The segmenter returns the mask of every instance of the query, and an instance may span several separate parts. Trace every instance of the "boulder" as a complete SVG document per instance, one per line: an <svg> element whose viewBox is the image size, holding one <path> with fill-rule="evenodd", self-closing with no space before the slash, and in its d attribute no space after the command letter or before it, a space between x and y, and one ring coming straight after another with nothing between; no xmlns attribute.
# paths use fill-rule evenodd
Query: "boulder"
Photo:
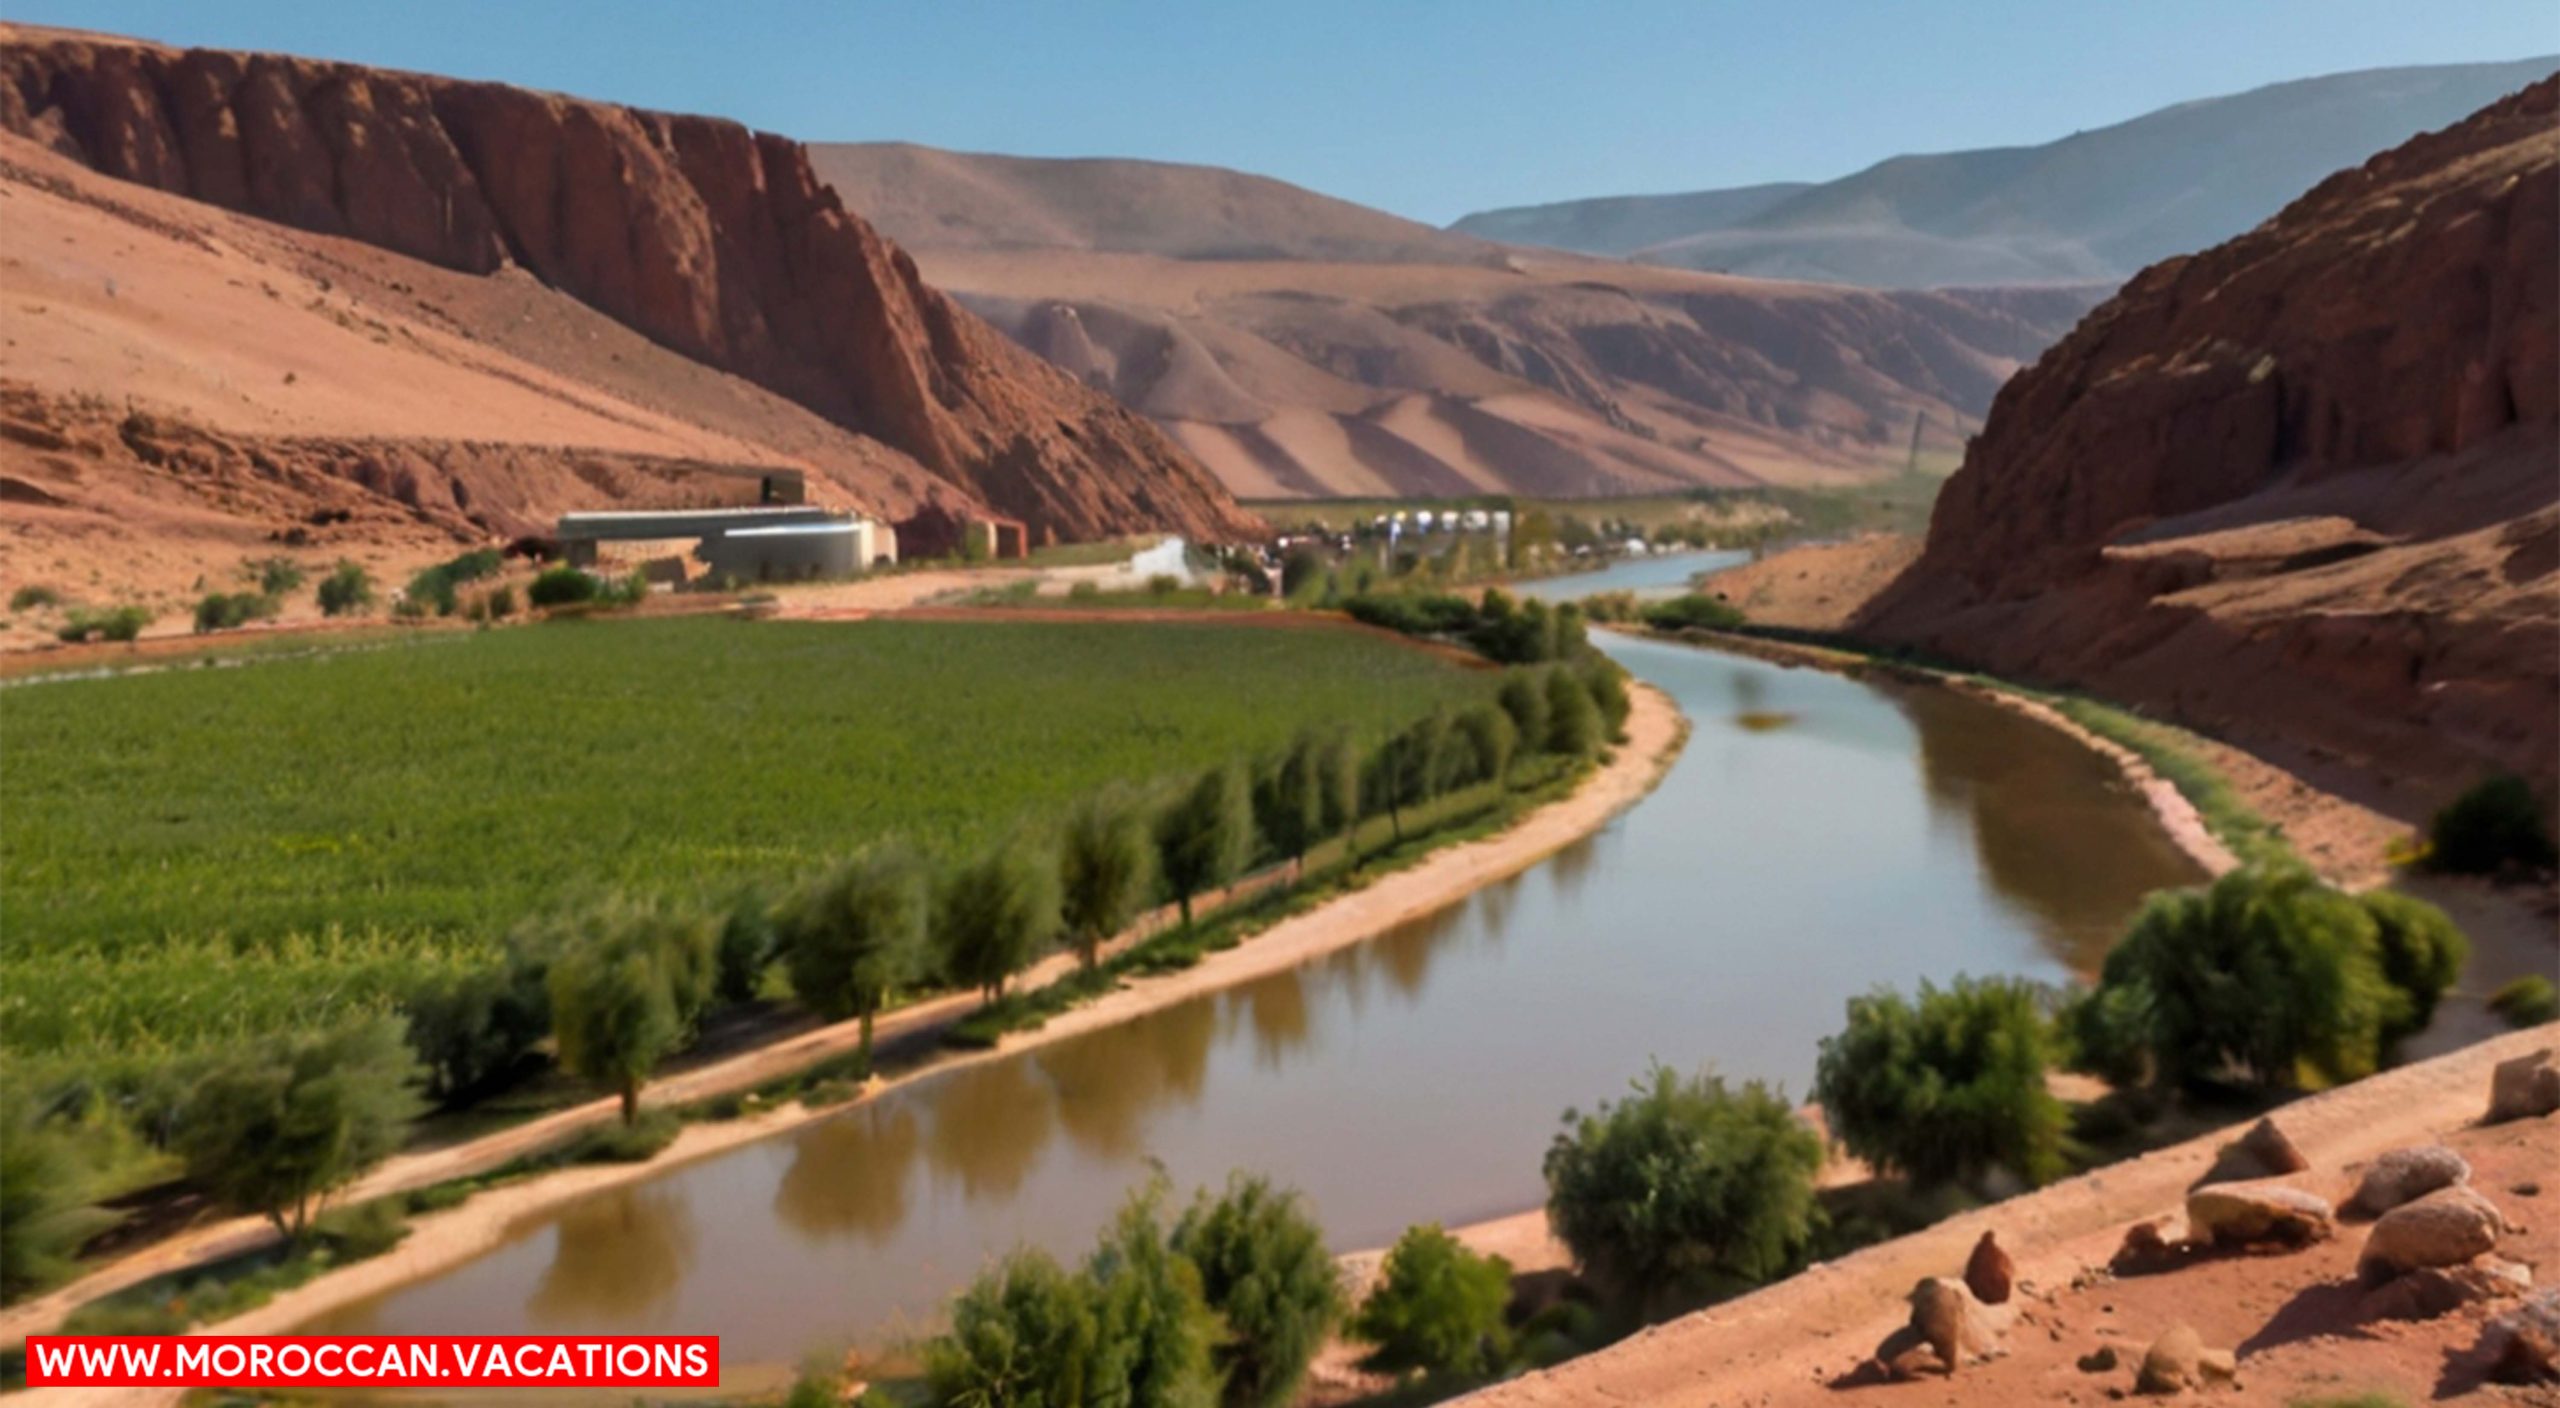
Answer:
<svg viewBox="0 0 2560 1408"><path fill-rule="evenodd" d="M1964 1282L1976 1298L1988 1306L2007 1303L2013 1291L2015 1275L2014 1263L2008 1253L1998 1245L1992 1230L1985 1230L1969 1256L1964 1272Z"/></svg>
<svg viewBox="0 0 2560 1408"><path fill-rule="evenodd" d="M1911 1314L1908 1327L1939 1356L1951 1375L1965 1364L1989 1357L1996 1352L2002 1325L1974 1295L1963 1281L1945 1277L1931 1277L1918 1282L1910 1296Z"/></svg>
<svg viewBox="0 0 2560 1408"><path fill-rule="evenodd" d="M2191 1326L2181 1322L2162 1334L2146 1352L2137 1373L2135 1392L2150 1395L2169 1395L2202 1388L2212 1381L2228 1381L2236 1376L2236 1358L2230 1349L2209 1349Z"/></svg>
<svg viewBox="0 0 2560 1408"><path fill-rule="evenodd" d="M2187 1218L2191 1239L2226 1248L2271 1243L2299 1246L2328 1239L2335 1230L2330 1202L2302 1189L2279 1181L2208 1185L2191 1191L2187 1199Z"/></svg>
<svg viewBox="0 0 2560 1408"><path fill-rule="evenodd" d="M2533 1294L2521 1305L2497 1317L2485 1328L2481 1343L2487 1354L2489 1377L2496 1382L2521 1385L2560 1382L2560 1287Z"/></svg>
<svg viewBox="0 0 2560 1408"><path fill-rule="evenodd" d="M2532 1276L2528 1266L2485 1254L2459 1266L2425 1268L2400 1275L2367 1293L2358 1304L2358 1321L2432 1319L2468 1305L2520 1296L2532 1289Z"/></svg>
<svg viewBox="0 0 2560 1408"><path fill-rule="evenodd" d="M2238 1139L2222 1146L2212 1167L2195 1186L2278 1177L2307 1170L2311 1165L2289 1138L2270 1118L2262 1118Z"/></svg>
<svg viewBox="0 0 2560 1408"><path fill-rule="evenodd" d="M2392 1150L2377 1158L2364 1173L2348 1207L2365 1215L2378 1216L2439 1189L2469 1183L2471 1172L2468 1164L2458 1153L2440 1144Z"/></svg>
<svg viewBox="0 0 2560 1408"><path fill-rule="evenodd" d="M2548 1115L2560 1110L2560 1048L2545 1048L2499 1063L2493 1070L2491 1101L2484 1122L2493 1123Z"/></svg>
<svg viewBox="0 0 2560 1408"><path fill-rule="evenodd" d="M2358 1264L2371 1280L2427 1268L2457 1266L2494 1249L2506 1226L2503 1216L2485 1197L2464 1185L2440 1189L2387 1213L2373 1225Z"/></svg>

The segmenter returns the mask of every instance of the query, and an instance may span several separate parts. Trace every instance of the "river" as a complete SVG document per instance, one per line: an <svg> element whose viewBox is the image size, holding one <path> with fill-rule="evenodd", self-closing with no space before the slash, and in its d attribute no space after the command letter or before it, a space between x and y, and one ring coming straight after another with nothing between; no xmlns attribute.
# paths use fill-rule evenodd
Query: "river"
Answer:
<svg viewBox="0 0 2560 1408"><path fill-rule="evenodd" d="M1285 973L1060 1043L915 1083L816 1124L528 1219L490 1254L306 1327L344 1333L592 1332L720 1334L729 1366L787 1363L828 1344L887 1342L930 1324L940 1304L990 1258L1025 1241L1073 1255L1153 1162L1186 1191L1244 1168L1305 1191L1338 1249L1382 1245L1416 1220L1463 1222L1541 1202L1540 1158L1564 1110L1620 1094L1651 1060L1779 1081L1798 1099L1846 998L1873 986L1996 972L2056 981L2091 969L2146 890L2199 878L2105 764L2051 730L1948 690L1865 681L1612 635L1603 648L1677 701L1694 725L1685 751L1654 794L1587 841L1429 918ZM1653 557L1525 589L1543 596L1670 588L1727 557Z"/></svg>

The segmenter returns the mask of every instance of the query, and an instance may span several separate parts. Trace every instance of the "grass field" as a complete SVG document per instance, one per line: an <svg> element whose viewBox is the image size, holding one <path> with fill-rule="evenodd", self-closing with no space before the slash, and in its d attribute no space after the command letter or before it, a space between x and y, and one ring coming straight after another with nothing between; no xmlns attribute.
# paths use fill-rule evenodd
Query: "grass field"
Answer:
<svg viewBox="0 0 2560 1408"><path fill-rule="evenodd" d="M1381 728L1490 689L1492 678L1361 633L1233 630L1213 624L756 623L697 618L556 624L242 666L24 685L0 691L0 883L9 942L0 957L0 1049L24 1055L169 1051L389 997L434 966L474 961L518 918L595 887L709 896L750 881L788 882L864 842L894 834L941 856L991 843L1111 779L1153 780L1273 747L1315 721Z"/></svg>

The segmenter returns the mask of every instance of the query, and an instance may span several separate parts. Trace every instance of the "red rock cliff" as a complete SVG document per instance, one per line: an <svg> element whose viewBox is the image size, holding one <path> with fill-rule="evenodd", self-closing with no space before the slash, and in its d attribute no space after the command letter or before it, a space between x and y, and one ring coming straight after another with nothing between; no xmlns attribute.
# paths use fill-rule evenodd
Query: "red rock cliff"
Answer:
<svg viewBox="0 0 2560 1408"><path fill-rule="evenodd" d="M1206 472L1142 418L1048 367L922 282L912 262L818 182L799 144L722 120L655 113L507 87L286 57L194 50L43 30L0 29L0 126L35 138L106 173L310 231L354 238L450 268L483 274L513 263L676 351L751 380L898 449L1040 531L1076 538L1157 526L1217 540L1255 526Z"/></svg>
<svg viewBox="0 0 2560 1408"><path fill-rule="evenodd" d="M1862 631L2164 707L2202 725L2398 774L2425 789L2490 765L2552 776L2560 692L2560 610L2554 610L2560 509L2560 80L2549 80L2326 180L2260 228L2206 252L2150 267L1999 393L1985 428L1939 499L1921 560L1865 613Z"/></svg>

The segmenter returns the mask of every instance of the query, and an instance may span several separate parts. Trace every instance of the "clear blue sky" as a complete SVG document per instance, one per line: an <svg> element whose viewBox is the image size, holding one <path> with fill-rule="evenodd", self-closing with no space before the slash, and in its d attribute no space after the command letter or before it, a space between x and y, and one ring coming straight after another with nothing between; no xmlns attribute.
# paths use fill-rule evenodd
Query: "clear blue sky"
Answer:
<svg viewBox="0 0 2560 1408"><path fill-rule="evenodd" d="M2191 98L2352 68L2525 57L2560 51L2560 7L2547 0L1796 0L1230 0L971 0L567 3L563 0L231 0L0 0L0 15L203 45L276 50L492 79L674 110L717 113L804 139L893 140L1034 155L1122 155L1211 163L1255 171L1436 223L1477 208L1596 195L1838 176L1899 152L2038 142Z"/></svg>

